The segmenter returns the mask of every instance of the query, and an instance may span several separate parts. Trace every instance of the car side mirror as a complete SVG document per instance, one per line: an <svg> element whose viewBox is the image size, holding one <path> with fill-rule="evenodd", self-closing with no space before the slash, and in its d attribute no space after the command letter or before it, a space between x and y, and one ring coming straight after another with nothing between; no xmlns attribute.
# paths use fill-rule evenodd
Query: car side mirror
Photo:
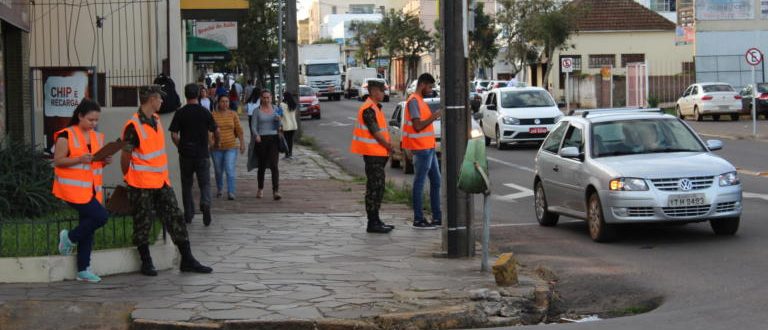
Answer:
<svg viewBox="0 0 768 330"><path fill-rule="evenodd" d="M476 120L480 120L484 117L483 113L479 112L475 112L474 114L473 112L473 118Z"/></svg>
<svg viewBox="0 0 768 330"><path fill-rule="evenodd" d="M561 149L559 154L561 157L568 158L575 158L579 159L580 157L580 153L578 148L574 147L567 147Z"/></svg>
<svg viewBox="0 0 768 330"><path fill-rule="evenodd" d="M486 108L486 109L491 111L495 111L497 110L497 106L495 105L488 105Z"/></svg>
<svg viewBox="0 0 768 330"><path fill-rule="evenodd" d="M720 140L707 140L706 142L707 146L710 151L714 151L721 150L723 147L723 142Z"/></svg>
<svg viewBox="0 0 768 330"><path fill-rule="evenodd" d="M397 127L399 126L399 121L397 120L390 120L389 123L390 126Z"/></svg>

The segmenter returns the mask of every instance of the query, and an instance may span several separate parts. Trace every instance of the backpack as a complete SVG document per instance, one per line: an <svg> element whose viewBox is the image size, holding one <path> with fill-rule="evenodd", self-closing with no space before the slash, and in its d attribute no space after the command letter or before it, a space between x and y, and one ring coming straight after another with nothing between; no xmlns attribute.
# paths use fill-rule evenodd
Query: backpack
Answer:
<svg viewBox="0 0 768 330"><path fill-rule="evenodd" d="M176 89L174 81L170 78L162 74L155 79L153 83L160 86L164 93L167 95L163 97L163 103L159 112L160 113L167 113L175 111L181 106L181 101Z"/></svg>

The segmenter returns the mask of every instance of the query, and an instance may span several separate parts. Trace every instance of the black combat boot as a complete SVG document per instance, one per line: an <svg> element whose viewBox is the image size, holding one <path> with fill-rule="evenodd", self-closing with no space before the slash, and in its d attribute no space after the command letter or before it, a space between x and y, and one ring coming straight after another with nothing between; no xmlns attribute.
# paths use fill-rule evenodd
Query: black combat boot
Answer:
<svg viewBox="0 0 768 330"><path fill-rule="evenodd" d="M192 255L189 241L185 241L178 244L177 245L181 255L180 272L212 273L212 268L203 265L198 262Z"/></svg>
<svg viewBox="0 0 768 330"><path fill-rule="evenodd" d="M392 229L392 227L385 226L380 220L376 212L368 212L368 219L367 228L366 232L371 233L389 233Z"/></svg>
<svg viewBox="0 0 768 330"><path fill-rule="evenodd" d="M143 275L150 276L157 276L158 273L153 264L148 245L144 244L137 247L138 251L140 255L141 262L142 262L140 271Z"/></svg>

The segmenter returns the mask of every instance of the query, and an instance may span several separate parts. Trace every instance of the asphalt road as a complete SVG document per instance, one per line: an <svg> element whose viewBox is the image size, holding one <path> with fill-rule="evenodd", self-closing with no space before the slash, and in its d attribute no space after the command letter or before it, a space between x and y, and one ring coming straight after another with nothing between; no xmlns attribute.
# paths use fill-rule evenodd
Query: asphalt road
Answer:
<svg viewBox="0 0 768 330"><path fill-rule="evenodd" d="M561 301L557 306L560 311L581 314L627 314L650 307L658 307L649 313L585 323L543 326L568 329L764 329L767 318L764 307L768 299L768 290L762 281L768 273L768 253L764 247L768 233L768 177L760 177L752 174L768 171L768 142L742 139L724 139L725 147L719 154L741 169L741 178L745 193L743 214L739 233L733 237L716 237L707 223L680 226L642 225L623 228L618 242L600 244L590 241L585 223L562 216L559 226L547 228L538 226L535 219L531 192L536 145L516 146L502 152L490 146L488 153L493 188L492 217L492 247L495 252L513 251L522 264L532 267L540 265L552 269L559 278L557 286ZM363 176L363 163L361 158L348 152L352 126L360 101L329 102L322 101L322 120L303 120L305 133L314 137L322 150L353 174ZM410 182L413 176L404 174L398 169L390 169L386 175L395 182ZM475 221L479 223L482 203L478 196L475 205L477 216ZM391 114L397 99L383 105L387 114ZM729 135L724 130L719 137Z"/></svg>

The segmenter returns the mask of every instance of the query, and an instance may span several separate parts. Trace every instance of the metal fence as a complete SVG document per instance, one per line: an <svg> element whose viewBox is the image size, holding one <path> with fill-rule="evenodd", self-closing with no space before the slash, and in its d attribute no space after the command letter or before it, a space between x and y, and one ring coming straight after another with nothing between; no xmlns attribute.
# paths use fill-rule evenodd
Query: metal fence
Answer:
<svg viewBox="0 0 768 330"><path fill-rule="evenodd" d="M58 254L59 232L64 229L73 229L79 222L77 212L63 204L61 210L55 213L46 215L46 219L8 219L0 220L0 257L14 257L45 256ZM94 235L94 250L132 246L133 222L132 217L124 215L118 215L110 214L107 224L96 231ZM154 221L152 231L151 238L158 238L162 230L162 238L166 238L165 229L160 222ZM108 187L105 192L114 189Z"/></svg>
<svg viewBox="0 0 768 330"><path fill-rule="evenodd" d="M738 90L752 84L752 67L746 63L744 55L739 55L696 56L696 75L699 82L723 82L728 83ZM765 60L761 64L756 67L756 80L759 82L766 82Z"/></svg>

